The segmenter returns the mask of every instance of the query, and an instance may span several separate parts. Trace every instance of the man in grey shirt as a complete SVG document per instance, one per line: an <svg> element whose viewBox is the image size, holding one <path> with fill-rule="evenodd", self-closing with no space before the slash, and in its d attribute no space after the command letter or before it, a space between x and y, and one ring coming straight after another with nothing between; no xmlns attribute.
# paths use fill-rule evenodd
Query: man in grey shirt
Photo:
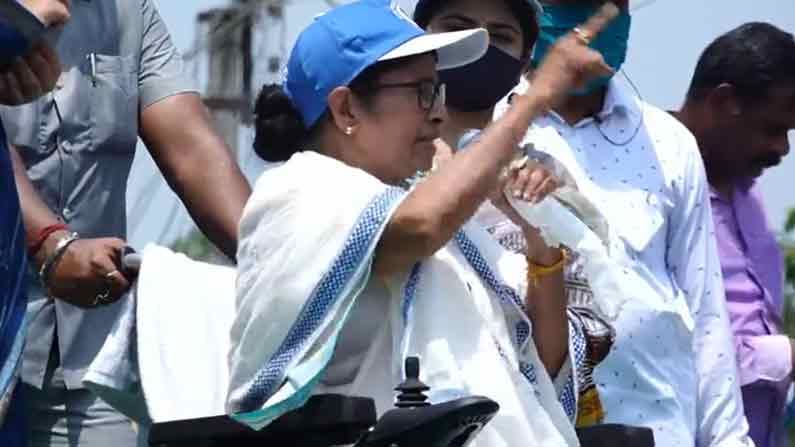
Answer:
<svg viewBox="0 0 795 447"><path fill-rule="evenodd" d="M73 0L70 21L63 30L56 51L65 69L53 93L26 105L0 109L8 133L21 200L31 258L29 279L28 338L22 370L34 445L122 446L135 444L135 435L128 421L82 387L82 377L108 333L119 307L114 303L129 287L131 279L119 265L126 229L126 185L139 135L172 188L177 192L206 235L231 258L236 252L237 224L250 189L229 150L211 128L208 115L185 73L183 62L151 0ZM30 97L43 73L34 53L6 82L22 92L15 97Z"/></svg>

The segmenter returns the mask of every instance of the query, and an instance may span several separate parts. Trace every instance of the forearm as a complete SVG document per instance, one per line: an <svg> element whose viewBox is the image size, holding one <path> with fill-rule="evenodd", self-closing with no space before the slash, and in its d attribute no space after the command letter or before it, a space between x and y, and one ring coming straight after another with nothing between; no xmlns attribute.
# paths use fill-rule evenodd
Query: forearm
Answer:
<svg viewBox="0 0 795 447"><path fill-rule="evenodd" d="M509 110L484 131L479 141L472 143L463 154L458 155L413 191L399 207L386 229L376 254L375 267L377 272L382 274L405 270L418 261L430 255L447 243L460 226L470 218L486 198L495 184L499 172L511 159L532 121L563 100L571 89L583 85L592 78L614 74L598 53L581 44L573 33L558 41L539 69L535 71L533 90L527 95L515 95ZM596 35L620 12L612 3L607 3L581 28Z"/></svg>
<svg viewBox="0 0 795 447"><path fill-rule="evenodd" d="M383 274L404 269L421 259L431 255L448 242L459 228L471 217L493 189L500 171L509 163L532 121L547 110L547 102L542 95L516 97L510 110L485 130L479 140L457 155L427 179L419 184L397 209L382 237L376 256L376 271Z"/></svg>
<svg viewBox="0 0 795 447"><path fill-rule="evenodd" d="M569 328L566 310L566 300L564 286L564 276L561 272L540 277L536 286L530 283L528 289L526 300L527 313L532 323L534 341L536 345L540 359L551 377L555 377L566 360L569 352Z"/></svg>
<svg viewBox="0 0 795 447"><path fill-rule="evenodd" d="M34 240L41 230L48 226L59 223L59 218L48 206L43 200L28 176L26 168L16 148L12 146L9 146L14 172L15 181L19 196L28 240Z"/></svg>
<svg viewBox="0 0 795 447"><path fill-rule="evenodd" d="M26 230L26 238L29 243L34 243L45 228L60 223L60 219L43 200L28 176L24 163L15 147L9 146L15 179L21 205L23 220ZM41 266L54 250L60 238L69 232L64 230L59 230L49 235L31 255L31 261L37 266Z"/></svg>
<svg viewBox="0 0 795 447"><path fill-rule="evenodd" d="M696 231L685 237L676 257L682 260L675 264L686 270L678 274L684 289L689 291L689 301L694 322L693 337L693 348L695 355L696 376L698 380L697 409L698 423L697 439L699 445L719 446L740 445L748 440L748 424L744 413L736 349L726 304L721 272L710 214L712 209L706 205L702 217L692 213L688 228L703 226L703 231ZM702 203L709 203L705 196Z"/></svg>
<svg viewBox="0 0 795 447"><path fill-rule="evenodd" d="M698 414L698 439L700 445L739 445L748 438L748 425L743 410L743 405L735 353L727 317L717 312L695 320L694 346L696 357L696 372L698 379L697 410Z"/></svg>
<svg viewBox="0 0 795 447"><path fill-rule="evenodd" d="M219 161L220 157L203 155L198 149L195 154L186 157L173 169L160 167L170 185L184 203L191 216L201 230L225 255L234 260L236 255L238 224L246 201L251 192L249 186L230 156L227 160Z"/></svg>
<svg viewBox="0 0 795 447"><path fill-rule="evenodd" d="M729 320L720 261L717 248L708 185L702 159L695 138L683 128L671 128L672 136L677 137L680 146L670 148L670 155L682 161L681 169L670 174L679 178L671 192L673 206L668 217L668 230L666 236L666 265L676 286L683 292L687 308L680 309L680 334L692 333L691 349L694 355L694 377L697 381L697 393L694 399L696 406L696 444L704 446L741 445L746 439L748 426L744 415L739 385L736 349Z"/></svg>
<svg viewBox="0 0 795 447"><path fill-rule="evenodd" d="M168 183L184 202L190 214L204 234L231 259L235 259L237 243L237 230L243 208L251 192L250 186L242 174L232 153L212 128L209 116L197 94L180 94L162 100L147 107L141 114L141 136Z"/></svg>

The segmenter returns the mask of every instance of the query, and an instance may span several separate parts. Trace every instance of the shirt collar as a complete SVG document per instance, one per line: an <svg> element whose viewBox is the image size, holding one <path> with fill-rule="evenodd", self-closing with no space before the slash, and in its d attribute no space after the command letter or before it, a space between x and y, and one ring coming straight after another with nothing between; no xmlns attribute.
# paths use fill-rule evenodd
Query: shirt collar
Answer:
<svg viewBox="0 0 795 447"><path fill-rule="evenodd" d="M734 189L744 194L748 194L748 192L757 184L757 180L752 178L740 180L735 183ZM709 185L709 195L710 199L722 201L727 201L727 199L720 194L712 185Z"/></svg>
<svg viewBox="0 0 795 447"><path fill-rule="evenodd" d="M602 109L599 113L600 118L606 118L615 113L622 115L627 118L634 120L640 120L642 112L638 97L629 94L626 88L619 84L615 79L611 79L608 84L604 104Z"/></svg>
<svg viewBox="0 0 795 447"><path fill-rule="evenodd" d="M640 107L634 97L627 94L626 88L621 87L615 79L611 79L607 86L607 92L604 105L599 113L600 115L607 116L615 113L619 113L626 116L631 115L640 115Z"/></svg>
<svg viewBox="0 0 795 447"><path fill-rule="evenodd" d="M626 88L621 85L613 78L608 82L606 95L602 109L598 114L599 118L604 121L613 114L619 115L620 117L629 119L632 126L637 126L643 118L642 103L641 99L634 95L629 94ZM522 76L519 83L506 98L504 101L506 105L510 102L510 97L514 94L524 94L531 88L529 82L524 75ZM563 121L553 110L548 113ZM499 116L499 112L494 115Z"/></svg>
<svg viewBox="0 0 795 447"><path fill-rule="evenodd" d="M721 194L711 185L709 185L709 196L711 200L725 201L725 200Z"/></svg>
<svg viewBox="0 0 795 447"><path fill-rule="evenodd" d="M634 128L640 125L643 119L642 102L636 95L632 95L628 90L614 79L611 79L608 83L605 98L602 109L596 114L601 121L606 123L611 118L616 117L628 120L627 124L630 128ZM582 120L573 127L577 127L587 125L595 120L591 117L587 117ZM562 123L564 120L555 111L550 111L549 115ZM530 85L525 85L525 91Z"/></svg>

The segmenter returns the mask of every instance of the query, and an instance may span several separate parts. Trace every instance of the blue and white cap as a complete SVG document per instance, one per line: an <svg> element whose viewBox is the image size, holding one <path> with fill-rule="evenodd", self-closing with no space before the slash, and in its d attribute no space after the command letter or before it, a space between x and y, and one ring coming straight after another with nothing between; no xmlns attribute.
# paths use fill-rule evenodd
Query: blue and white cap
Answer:
<svg viewBox="0 0 795 447"><path fill-rule="evenodd" d="M395 1L381 0L358 0L331 10L320 16L300 34L290 55L285 75L284 90L299 111L307 128L314 125L327 108L327 97L333 89L350 84L359 74L375 63L435 51L438 58L437 69L452 68L472 63L484 55L488 47L488 33L482 29L469 30L447 33L427 34L411 20Z"/></svg>

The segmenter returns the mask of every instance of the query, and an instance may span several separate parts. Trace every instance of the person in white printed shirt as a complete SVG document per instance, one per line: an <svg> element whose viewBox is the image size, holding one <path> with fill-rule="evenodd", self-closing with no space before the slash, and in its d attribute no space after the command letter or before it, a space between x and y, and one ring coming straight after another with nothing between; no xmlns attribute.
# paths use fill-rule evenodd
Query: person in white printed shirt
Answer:
<svg viewBox="0 0 795 447"><path fill-rule="evenodd" d="M641 276L658 294L631 297L614 323L618 337L611 353L595 371L595 381L605 406L607 422L645 426L654 430L657 446L752 446L739 390L732 336L725 306L721 272L713 234L707 182L695 138L669 114L642 101L616 80L605 78L580 91L573 91L565 104L535 121L526 138L527 145L556 158L572 175L580 191L594 203L610 225L610 254L621 264ZM623 15L596 39L574 28L604 1L543 0L544 12L533 61L540 61L558 37L573 29L580 39L600 51L610 65L617 71L625 60L631 22L627 0L615 0ZM525 78L513 92L523 92L530 87ZM494 114L500 115L503 109L499 106Z"/></svg>

